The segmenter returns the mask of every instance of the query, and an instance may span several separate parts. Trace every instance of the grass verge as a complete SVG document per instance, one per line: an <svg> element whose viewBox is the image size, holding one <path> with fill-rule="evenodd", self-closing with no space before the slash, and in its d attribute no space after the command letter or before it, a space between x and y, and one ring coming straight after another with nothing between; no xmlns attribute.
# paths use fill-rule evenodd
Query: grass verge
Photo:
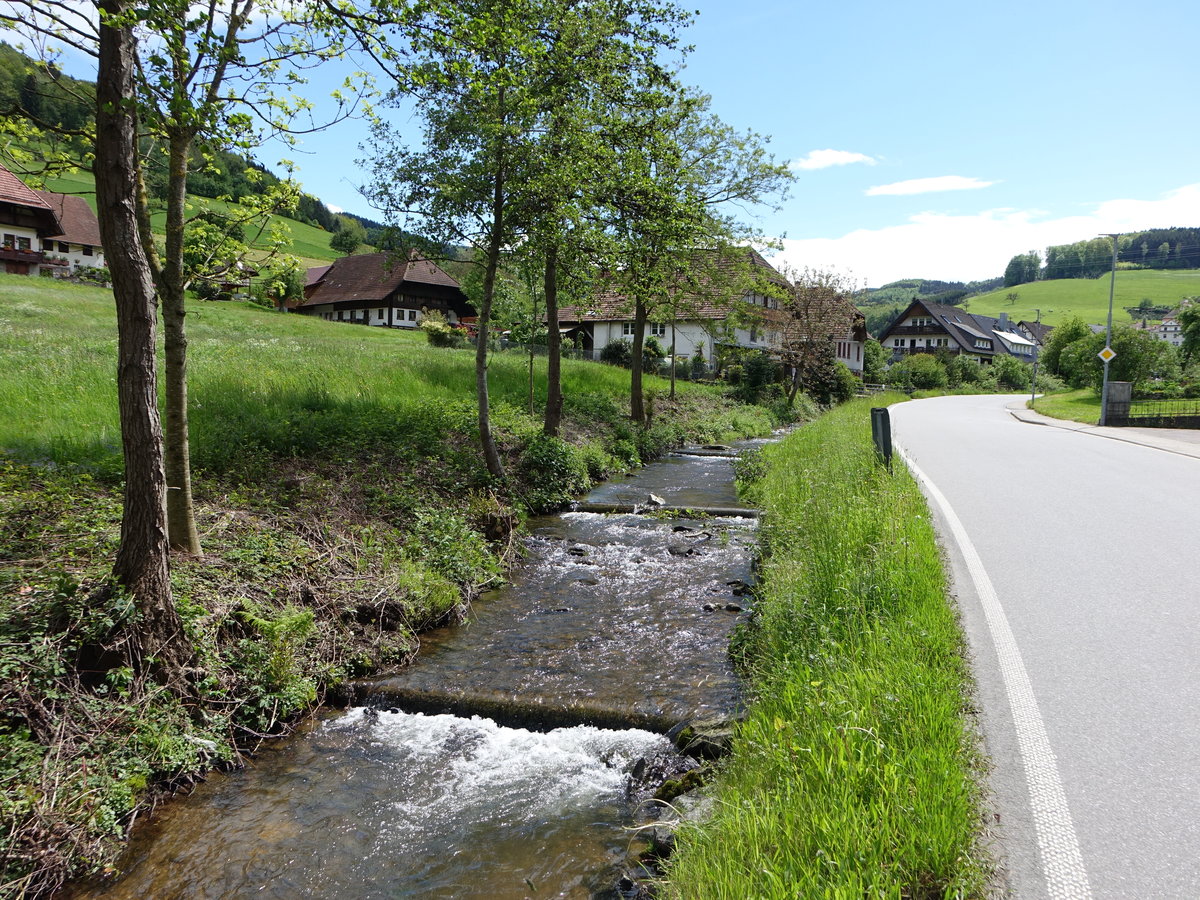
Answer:
<svg viewBox="0 0 1200 900"><path fill-rule="evenodd" d="M707 822L680 828L677 853L670 860L665 895L674 898L925 897L978 896L988 871L977 850L981 815L976 749L967 717L969 678L958 621L949 601L941 557L920 490L901 465L891 476L878 464L870 440L868 408L886 400L858 400L832 411L764 453L765 475L747 487L749 497L764 507L764 555L755 620L733 645L751 680L754 702L715 784L715 811Z"/></svg>
<svg viewBox="0 0 1200 900"><path fill-rule="evenodd" d="M1094 425L1100 420L1100 399L1091 387L1048 394L1039 398L1031 408L1037 412L1047 416Z"/></svg>

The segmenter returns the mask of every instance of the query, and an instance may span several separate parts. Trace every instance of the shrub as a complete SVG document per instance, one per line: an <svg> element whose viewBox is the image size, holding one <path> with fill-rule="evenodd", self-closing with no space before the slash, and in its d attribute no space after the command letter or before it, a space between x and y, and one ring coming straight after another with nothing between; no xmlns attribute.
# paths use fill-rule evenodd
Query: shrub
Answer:
<svg viewBox="0 0 1200 900"><path fill-rule="evenodd" d="M947 369L933 355L922 353L915 353L892 365L887 372L887 383L894 386L921 389L934 389L947 387L948 382Z"/></svg>
<svg viewBox="0 0 1200 900"><path fill-rule="evenodd" d="M521 455L517 472L526 489L524 495L526 505L534 512L543 512L558 508L590 486L588 459L580 451L560 438L537 433L531 438Z"/></svg>
<svg viewBox="0 0 1200 900"><path fill-rule="evenodd" d="M985 374L981 365L976 358L965 354L953 356L947 366L948 386L953 387L980 385L985 381Z"/></svg>
<svg viewBox="0 0 1200 900"><path fill-rule="evenodd" d="M612 365L629 367L632 357L632 343L626 339L615 339L608 342L602 349L600 353L600 361Z"/></svg>
<svg viewBox="0 0 1200 900"><path fill-rule="evenodd" d="M1013 389L1029 389L1032 379L1032 370L1030 365L1012 356L1003 355L997 357L993 360L992 367L995 374L998 387Z"/></svg>
<svg viewBox="0 0 1200 900"><path fill-rule="evenodd" d="M431 346L454 349L460 349L467 346L467 341L463 332L448 323L443 315L435 311L425 312L420 326Z"/></svg>

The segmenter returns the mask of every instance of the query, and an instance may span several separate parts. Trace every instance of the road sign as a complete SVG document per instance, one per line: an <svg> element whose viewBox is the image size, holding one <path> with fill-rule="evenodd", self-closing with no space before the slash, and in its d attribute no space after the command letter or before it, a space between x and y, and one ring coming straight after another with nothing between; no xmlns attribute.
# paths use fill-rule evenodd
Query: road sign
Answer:
<svg viewBox="0 0 1200 900"><path fill-rule="evenodd" d="M1100 359L1107 363L1111 362L1117 354L1115 352L1110 346L1106 346L1103 350L1098 353Z"/></svg>

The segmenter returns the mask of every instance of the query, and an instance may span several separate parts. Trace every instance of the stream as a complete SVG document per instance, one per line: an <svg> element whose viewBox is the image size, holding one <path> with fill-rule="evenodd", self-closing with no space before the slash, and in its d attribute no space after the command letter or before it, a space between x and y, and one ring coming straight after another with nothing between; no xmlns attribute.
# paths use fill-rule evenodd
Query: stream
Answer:
<svg viewBox="0 0 1200 900"><path fill-rule="evenodd" d="M660 808L647 801L656 786L639 783L641 770L680 762L666 732L680 721L736 716L743 698L726 652L731 631L742 615L757 521L747 517L692 518L649 510L635 513L570 512L531 520L521 561L505 585L480 597L465 622L422 635L420 653L409 668L358 686L359 707L326 714L300 733L260 753L240 772L213 775L187 798L169 803L138 827L121 867L125 876L85 896L111 898L482 898L614 898L639 826ZM585 501L641 506L652 493L672 507L737 507L729 458L678 454L596 488Z"/></svg>

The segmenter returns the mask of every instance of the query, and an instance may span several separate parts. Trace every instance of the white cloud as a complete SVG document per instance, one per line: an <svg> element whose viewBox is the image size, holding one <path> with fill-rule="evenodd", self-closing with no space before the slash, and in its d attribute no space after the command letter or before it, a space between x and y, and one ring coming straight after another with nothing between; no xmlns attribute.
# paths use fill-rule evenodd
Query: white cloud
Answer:
<svg viewBox="0 0 1200 900"><path fill-rule="evenodd" d="M863 163L869 165L876 165L877 159L861 153L839 150L825 149L811 151L804 157L792 161L788 166L794 170L817 170L837 166L842 166L857 163Z"/></svg>
<svg viewBox="0 0 1200 900"><path fill-rule="evenodd" d="M1180 187L1155 200L1117 199L1097 203L1090 211L1051 219L1041 210L992 209L969 215L954 215L926 212L910 217L906 222L873 230L859 229L837 238L784 239L784 248L774 259L797 268L814 267L847 272L875 287L903 278L926 278L967 281L999 276L1013 255L1034 249L1043 254L1046 246L1080 241L1105 233L1120 233L1159 227L1200 225L1200 183Z"/></svg>
<svg viewBox="0 0 1200 900"><path fill-rule="evenodd" d="M327 203L325 204L329 211L335 214L340 214L345 212L345 209L339 206L333 204Z"/></svg>
<svg viewBox="0 0 1200 900"><path fill-rule="evenodd" d="M867 196L893 195L913 195L937 192L982 189L997 183L962 176L951 175L909 180L871 187L865 192Z"/></svg>

